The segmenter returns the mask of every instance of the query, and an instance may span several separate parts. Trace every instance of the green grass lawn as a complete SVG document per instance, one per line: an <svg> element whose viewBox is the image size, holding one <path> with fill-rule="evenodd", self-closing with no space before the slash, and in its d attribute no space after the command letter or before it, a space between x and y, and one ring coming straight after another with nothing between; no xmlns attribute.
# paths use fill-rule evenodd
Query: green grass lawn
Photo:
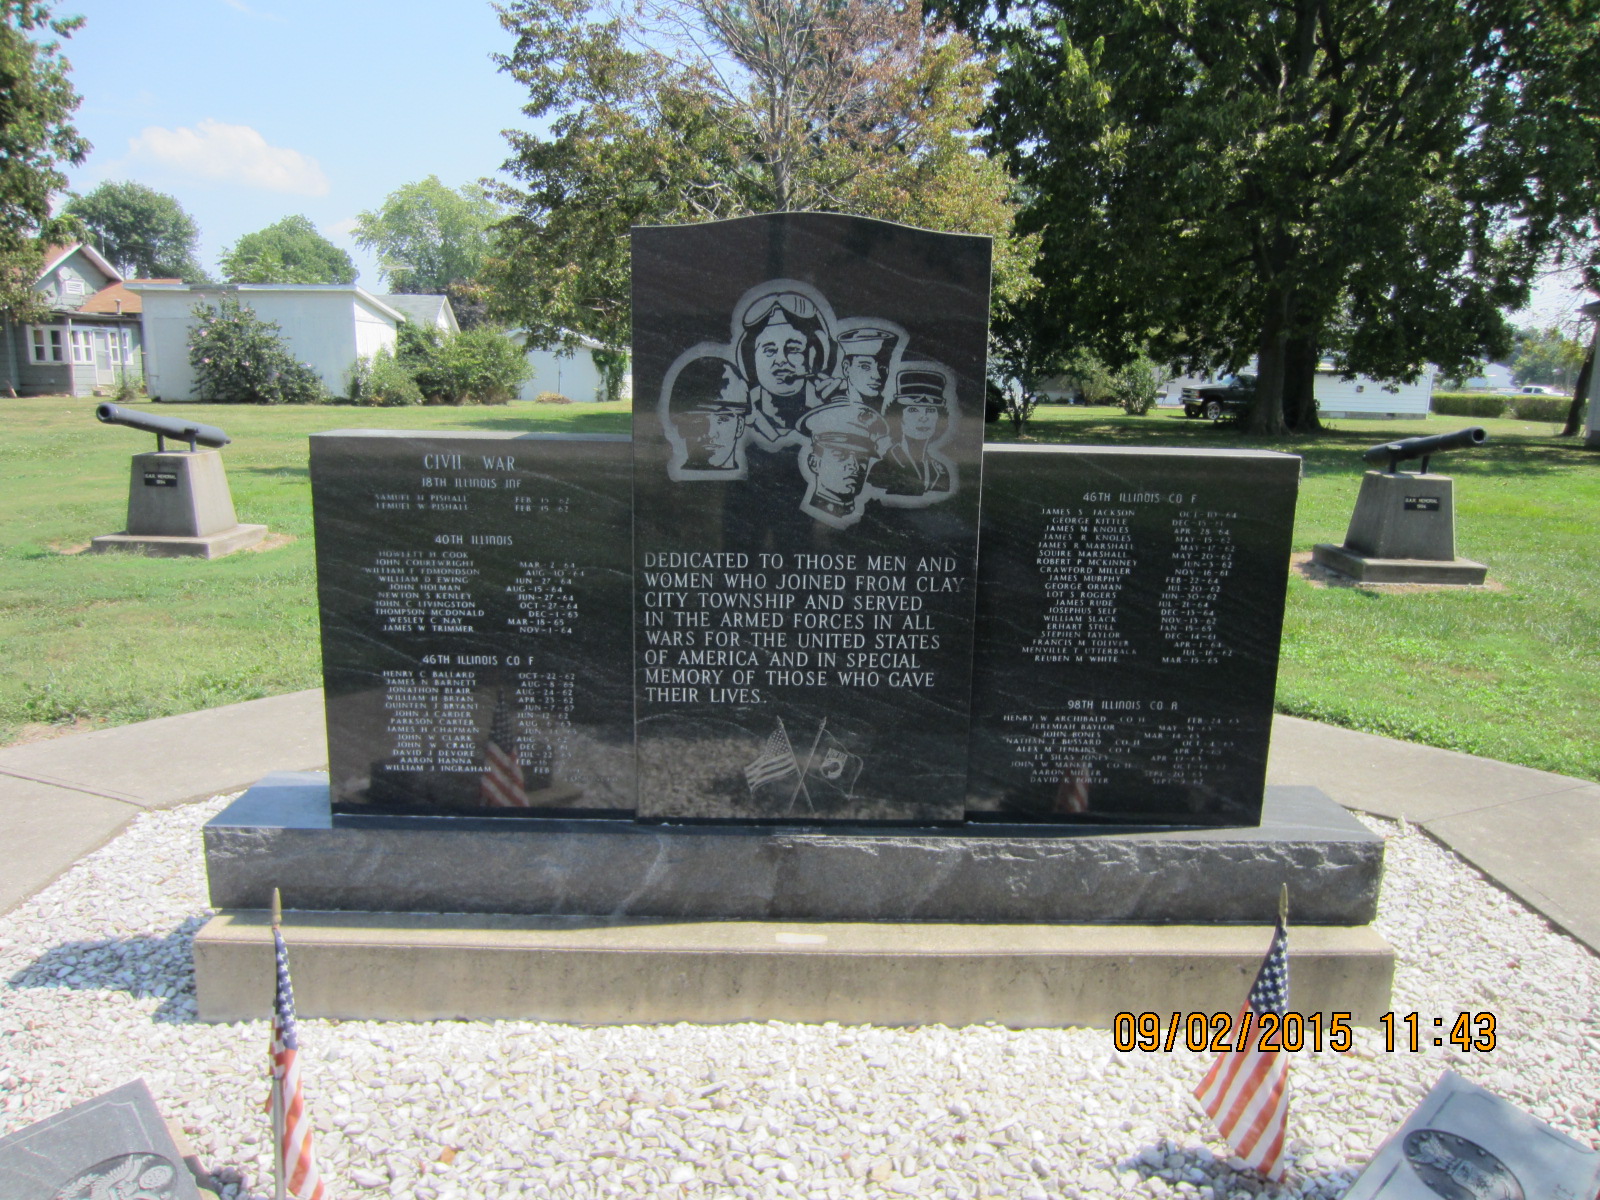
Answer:
<svg viewBox="0 0 1600 1200"><path fill-rule="evenodd" d="M0 742L16 739L32 723L123 723L308 687L320 683L306 438L312 432L349 427L627 432L629 412L621 405L387 409L149 405L222 426L235 440L224 452L239 519L268 525L289 541L212 562L64 553L124 526L129 454L153 447L150 436L95 423L90 399L55 398L1 400L0 481ZM1501 590L1392 592L1316 587L1292 574L1277 703L1284 712L1600 780L1600 566L1593 514L1600 510L1600 456L1554 438L1552 426L1485 420L1492 442L1483 451L1448 455L1436 463L1457 478L1458 553L1487 563ZM1028 441L1203 446L1259 445L1305 455L1306 471L1296 522L1295 549L1342 539L1361 476L1360 451L1380 441L1474 423L1454 417L1395 423L1337 422L1335 431L1315 440L1257 443L1230 427L1185 420L1166 409L1132 419L1112 409L1045 408L1028 428ZM988 427L993 440L1015 440L1008 423Z"/></svg>

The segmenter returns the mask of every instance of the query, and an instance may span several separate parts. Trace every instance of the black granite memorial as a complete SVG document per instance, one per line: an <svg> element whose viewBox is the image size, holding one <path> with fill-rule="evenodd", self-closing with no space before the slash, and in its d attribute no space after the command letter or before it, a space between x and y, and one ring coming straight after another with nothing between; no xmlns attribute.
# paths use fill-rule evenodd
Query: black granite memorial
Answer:
<svg viewBox="0 0 1600 1200"><path fill-rule="evenodd" d="M127 1197L142 1200L200 1200L194 1178L142 1079L133 1081L0 1139L0 1200L96 1200L100 1197Z"/></svg>
<svg viewBox="0 0 1600 1200"><path fill-rule="evenodd" d="M534 815L629 815L634 806L629 543L630 440L622 436L341 431L312 436L311 463L333 811L337 813L524 817Z"/></svg>
<svg viewBox="0 0 1600 1200"><path fill-rule="evenodd" d="M1300 459L1270 452L992 445L986 452L972 725L969 819L1199 825L1256 824L1260 818Z"/></svg>
<svg viewBox="0 0 1600 1200"><path fill-rule="evenodd" d="M989 239L936 233L860 218L815 214L780 214L683 227L635 229L633 239L636 691L640 814L641 818L800 821L957 822L963 818L990 262Z"/></svg>

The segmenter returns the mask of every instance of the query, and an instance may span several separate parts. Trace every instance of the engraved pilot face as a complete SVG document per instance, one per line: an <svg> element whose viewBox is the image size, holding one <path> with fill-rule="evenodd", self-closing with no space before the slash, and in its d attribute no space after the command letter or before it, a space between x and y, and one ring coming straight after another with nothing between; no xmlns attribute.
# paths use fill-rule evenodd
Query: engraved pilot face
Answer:
<svg viewBox="0 0 1600 1200"><path fill-rule="evenodd" d="M801 332L785 322L767 325L755 338L754 358L757 383L771 395L785 397L797 395L803 390L808 374L806 338Z"/></svg>
<svg viewBox="0 0 1600 1200"><path fill-rule="evenodd" d="M809 463L816 480L817 489L844 500L853 499L859 492L866 478L866 456L853 448L835 443L815 444L809 459Z"/></svg>
<svg viewBox="0 0 1600 1200"><path fill-rule="evenodd" d="M906 439L918 441L924 441L933 437L937 429L940 412L939 406L930 404L909 404L902 407L902 430Z"/></svg>
<svg viewBox="0 0 1600 1200"><path fill-rule="evenodd" d="M848 389L858 399L876 398L881 395L886 377L885 367L876 355L849 355L845 360L844 375Z"/></svg>

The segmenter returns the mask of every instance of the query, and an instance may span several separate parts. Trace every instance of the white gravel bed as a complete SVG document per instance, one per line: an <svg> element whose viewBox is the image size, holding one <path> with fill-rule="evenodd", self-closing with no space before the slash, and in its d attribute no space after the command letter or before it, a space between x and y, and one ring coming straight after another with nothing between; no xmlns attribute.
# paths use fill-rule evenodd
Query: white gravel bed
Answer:
<svg viewBox="0 0 1600 1200"><path fill-rule="evenodd" d="M1417 831L1373 819L1389 843L1379 929L1400 953L1392 1008L1430 1019L1467 1010L1495 1013L1499 1046L1492 1052L1385 1052L1380 1031L1359 1030L1351 1054L1300 1052L1291 1067L1291 1178L1278 1188L1241 1169L1188 1095L1211 1059L1202 1053L1119 1053L1105 1030L766 1025L581 1027L532 1022L404 1023L301 1021L304 1080L330 1196L485 1197L1018 1197L1161 1196L1238 1200L1263 1194L1336 1198L1446 1066L1494 1090L1587 1144L1594 1144L1600 1087L1600 961ZM142 1075L165 1113L180 1123L231 1199L271 1196L271 1143L264 1103L267 1023L197 1024L189 939L208 915L199 830L224 799L141 816L130 830L0 922L0 1135Z"/></svg>

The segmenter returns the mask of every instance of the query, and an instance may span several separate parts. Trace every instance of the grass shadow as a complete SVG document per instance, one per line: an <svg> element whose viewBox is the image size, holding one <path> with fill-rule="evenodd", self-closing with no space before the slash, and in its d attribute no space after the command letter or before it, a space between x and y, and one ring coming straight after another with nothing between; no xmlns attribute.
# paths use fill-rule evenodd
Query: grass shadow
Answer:
<svg viewBox="0 0 1600 1200"><path fill-rule="evenodd" d="M142 935L65 942L42 953L29 964L12 974L6 982L14 988L122 991L139 1000L159 996L162 1001L152 1017L158 1024L195 1024L193 938L208 918L198 916L188 918L164 936Z"/></svg>

